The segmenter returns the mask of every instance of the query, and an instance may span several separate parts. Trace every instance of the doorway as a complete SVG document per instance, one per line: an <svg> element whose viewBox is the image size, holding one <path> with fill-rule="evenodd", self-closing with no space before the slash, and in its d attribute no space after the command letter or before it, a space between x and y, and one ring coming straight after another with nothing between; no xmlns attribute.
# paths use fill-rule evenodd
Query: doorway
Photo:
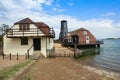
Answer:
<svg viewBox="0 0 120 80"><path fill-rule="evenodd" d="M33 41L34 51L41 50L41 39L39 38L33 38Z"/></svg>
<svg viewBox="0 0 120 80"><path fill-rule="evenodd" d="M90 40L89 42L89 36L86 36L86 44L89 44Z"/></svg>

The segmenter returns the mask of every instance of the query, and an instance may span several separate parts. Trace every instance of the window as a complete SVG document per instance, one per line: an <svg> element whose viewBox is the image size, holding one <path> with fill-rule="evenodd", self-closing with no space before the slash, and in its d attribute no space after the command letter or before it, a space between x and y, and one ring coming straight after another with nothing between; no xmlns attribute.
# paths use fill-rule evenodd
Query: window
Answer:
<svg viewBox="0 0 120 80"><path fill-rule="evenodd" d="M86 36L86 40L89 40L89 36Z"/></svg>
<svg viewBox="0 0 120 80"><path fill-rule="evenodd" d="M21 38L21 45L28 45L28 38L24 37L25 38Z"/></svg>
<svg viewBox="0 0 120 80"><path fill-rule="evenodd" d="M83 31L83 34L86 35L87 35L87 31Z"/></svg>
<svg viewBox="0 0 120 80"><path fill-rule="evenodd" d="M73 40L72 39L68 39L68 42L73 42Z"/></svg>
<svg viewBox="0 0 120 80"><path fill-rule="evenodd" d="M27 31L29 30L29 24L20 24L19 29L20 31L24 31L22 30Z"/></svg>

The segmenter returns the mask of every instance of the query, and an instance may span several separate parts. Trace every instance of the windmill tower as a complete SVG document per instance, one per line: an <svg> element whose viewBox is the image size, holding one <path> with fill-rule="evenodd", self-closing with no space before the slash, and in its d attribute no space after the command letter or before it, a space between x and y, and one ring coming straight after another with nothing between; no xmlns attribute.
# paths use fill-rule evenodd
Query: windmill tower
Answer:
<svg viewBox="0 0 120 80"><path fill-rule="evenodd" d="M62 20L61 23L61 28L59 36L59 41L62 42L63 38L67 35L68 31L67 25L67 21L66 20Z"/></svg>

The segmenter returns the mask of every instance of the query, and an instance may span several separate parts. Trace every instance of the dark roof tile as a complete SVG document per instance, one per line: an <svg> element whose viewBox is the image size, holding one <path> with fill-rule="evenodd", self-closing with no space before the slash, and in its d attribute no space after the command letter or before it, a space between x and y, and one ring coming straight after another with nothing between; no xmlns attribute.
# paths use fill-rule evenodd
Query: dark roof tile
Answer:
<svg viewBox="0 0 120 80"><path fill-rule="evenodd" d="M15 23L16 24L21 24L26 23L27 24L34 23L31 19L27 18L23 19Z"/></svg>
<svg viewBox="0 0 120 80"><path fill-rule="evenodd" d="M39 28L46 36L51 36L50 31L50 29L48 25L42 22L35 22L28 18L24 18L26 19L23 19L15 23L16 24L31 24L31 23L36 25L38 29Z"/></svg>

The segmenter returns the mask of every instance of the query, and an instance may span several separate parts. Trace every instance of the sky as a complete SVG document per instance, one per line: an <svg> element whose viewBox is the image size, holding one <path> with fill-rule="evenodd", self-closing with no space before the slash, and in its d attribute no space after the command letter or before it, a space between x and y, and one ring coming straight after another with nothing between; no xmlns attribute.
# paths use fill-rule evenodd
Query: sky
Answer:
<svg viewBox="0 0 120 80"><path fill-rule="evenodd" d="M0 27L2 24L6 24L12 27L14 23L18 21L27 17L36 22L43 22L50 26L48 27L53 27L55 31L56 36L56 40L59 36L60 30L60 21L63 20L67 20L68 28L69 31L75 30L81 28L85 28L89 30L97 39L110 38L120 38L120 0L0 0Z"/></svg>

